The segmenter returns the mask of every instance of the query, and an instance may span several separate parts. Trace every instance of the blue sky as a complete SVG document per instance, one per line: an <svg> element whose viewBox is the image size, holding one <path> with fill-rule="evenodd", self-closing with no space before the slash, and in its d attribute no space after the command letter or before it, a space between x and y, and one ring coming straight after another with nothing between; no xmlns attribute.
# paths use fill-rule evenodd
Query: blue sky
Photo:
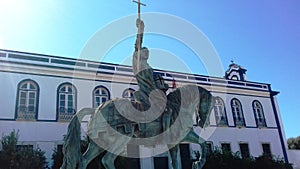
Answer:
<svg viewBox="0 0 300 169"><path fill-rule="evenodd" d="M155 12L164 13L180 17L194 25L205 34L214 46L225 71L232 60L248 69L247 74L248 80L268 83L272 84L272 89L280 92L278 100L287 138L300 135L300 122L299 98L300 92L298 88L299 84L300 50L300 1L296 0L283 1L279 0L213 0L207 1L191 0L187 1L181 0L171 0L157 1L143 0L148 6L142 8L142 12ZM18 1L14 0L0 0L0 48L5 49L70 57L78 58L87 41L99 30L114 21L126 16L136 14L136 5L129 0L105 0L73 1L69 0L59 1L45 0L41 1L35 0ZM161 48L173 52L184 60L188 60L187 56L180 56L180 52L176 54L176 48L169 48L168 44L176 47L176 42L168 42L168 40L156 42L155 37L145 36L145 44L149 47ZM127 57L133 49L116 47L115 49L123 49L116 57L106 60L117 63L121 61L123 57ZM195 67L199 66L199 69L192 69L193 72L206 75L205 70L198 65L190 65ZM129 37L128 42L133 43ZM151 26L146 24L146 29Z"/></svg>

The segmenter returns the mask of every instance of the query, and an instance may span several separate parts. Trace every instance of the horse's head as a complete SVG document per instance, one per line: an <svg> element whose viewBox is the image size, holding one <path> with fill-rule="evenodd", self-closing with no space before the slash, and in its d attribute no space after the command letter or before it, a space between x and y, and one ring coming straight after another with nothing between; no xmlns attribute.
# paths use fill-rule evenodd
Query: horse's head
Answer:
<svg viewBox="0 0 300 169"><path fill-rule="evenodd" d="M210 92L203 88L199 86L191 85L186 85L176 89L176 90L170 93L167 97L169 105L174 105L169 107L173 109L173 113L172 115L176 118L177 118L178 112L183 111L180 113L185 113L188 115L192 115L189 113L194 113L196 108L197 115L199 118L198 124L200 127L204 127L209 124L209 118L213 104L213 97Z"/></svg>
<svg viewBox="0 0 300 169"><path fill-rule="evenodd" d="M197 123L198 123L199 126L203 128L204 127L205 127L210 124L209 123L210 114L213 107L213 97L210 92L203 88L198 86L199 92L199 97L200 95L199 102L199 103L196 110L197 114L198 117L200 118Z"/></svg>

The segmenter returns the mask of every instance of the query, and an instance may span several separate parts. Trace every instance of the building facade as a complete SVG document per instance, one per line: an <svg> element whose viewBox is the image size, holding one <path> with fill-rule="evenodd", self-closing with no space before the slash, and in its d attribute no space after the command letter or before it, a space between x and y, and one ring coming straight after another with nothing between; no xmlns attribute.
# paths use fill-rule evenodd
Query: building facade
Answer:
<svg viewBox="0 0 300 169"><path fill-rule="evenodd" d="M19 130L19 145L30 145L40 148L46 152L46 156L50 160L54 148L62 144L63 137L66 133L68 122L77 111L85 107L95 107L108 100L116 98L132 98L133 92L138 88L130 66L102 63L85 60L79 60L61 57L13 51L5 50L0 50L0 95L1 101L0 124L0 134L7 134L14 130ZM200 85L210 91L215 97L215 104L210 117L210 126L203 130L195 126L195 130L207 141L210 149L217 147L235 152L239 151L242 157L259 156L263 153L283 157L288 163L287 146L280 113L276 98L277 92L272 90L270 84L246 81L246 69L236 64L232 63L223 78L214 77L159 70L154 71L163 77L171 87L176 79L176 87L188 84ZM159 165L169 166L166 153L152 158L141 159L138 164L143 169L152 169ZM180 151L193 157L193 152L197 150L197 146L183 144ZM141 145L138 150L141 154L151 150ZM84 121L89 120L85 117Z"/></svg>

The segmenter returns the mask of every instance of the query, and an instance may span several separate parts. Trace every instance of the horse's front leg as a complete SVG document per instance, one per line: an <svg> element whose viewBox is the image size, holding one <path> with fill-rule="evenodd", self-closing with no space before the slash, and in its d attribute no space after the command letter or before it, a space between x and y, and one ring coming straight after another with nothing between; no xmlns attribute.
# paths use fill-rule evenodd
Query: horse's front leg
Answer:
<svg viewBox="0 0 300 169"><path fill-rule="evenodd" d="M114 138L113 136L111 139L116 141L110 145L112 146L107 150L107 152L103 157L101 161L105 169L116 169L114 163L116 159L124 150L124 146L126 146L129 142L133 134L134 129L133 131L132 129L132 133L129 134L128 137L118 137L117 133Z"/></svg>
<svg viewBox="0 0 300 169"><path fill-rule="evenodd" d="M173 146L175 145L168 145L171 158L171 161L173 169L179 169L179 166L180 164L177 158L179 153L179 145L177 144L178 145Z"/></svg>
<svg viewBox="0 0 300 169"><path fill-rule="evenodd" d="M204 165L206 161L206 157L207 151L206 141L202 138L197 135L193 130L190 130L190 131L187 136L183 139L183 142L188 142L198 144L200 145L201 150L199 159L193 163L193 167L191 168L196 169L201 169Z"/></svg>
<svg viewBox="0 0 300 169"><path fill-rule="evenodd" d="M102 163L105 168L106 169L116 169L114 165L114 161L116 160L117 156L117 155L113 153L107 152L103 157L101 161L102 161Z"/></svg>
<svg viewBox="0 0 300 169"><path fill-rule="evenodd" d="M95 158L100 154L105 151L103 150L105 149L103 149L97 145L97 144L92 141L91 140L86 151L83 155L82 159L81 166L79 166L79 169L86 169L88 164Z"/></svg>

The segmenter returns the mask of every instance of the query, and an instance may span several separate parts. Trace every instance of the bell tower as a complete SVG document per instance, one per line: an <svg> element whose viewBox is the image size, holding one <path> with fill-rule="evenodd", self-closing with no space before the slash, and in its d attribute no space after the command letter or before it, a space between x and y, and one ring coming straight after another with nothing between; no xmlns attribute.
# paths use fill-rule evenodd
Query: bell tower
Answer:
<svg viewBox="0 0 300 169"><path fill-rule="evenodd" d="M225 78L229 80L245 81L247 80L246 73L247 70L243 67L235 63L233 62L235 61L230 61L232 62L229 66L228 70L225 73Z"/></svg>

